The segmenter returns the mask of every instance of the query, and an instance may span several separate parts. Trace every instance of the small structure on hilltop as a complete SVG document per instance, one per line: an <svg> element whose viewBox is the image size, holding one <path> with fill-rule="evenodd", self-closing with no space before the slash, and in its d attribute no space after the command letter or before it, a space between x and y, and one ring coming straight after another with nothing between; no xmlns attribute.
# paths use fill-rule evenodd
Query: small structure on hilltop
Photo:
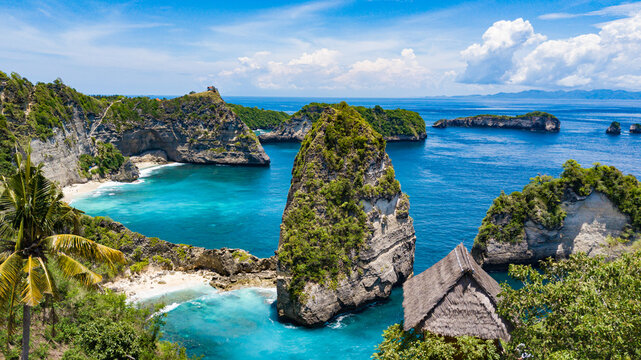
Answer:
<svg viewBox="0 0 641 360"><path fill-rule="evenodd" d="M454 337L466 335L489 340L501 339L508 341L512 325L496 313L497 297L501 289L498 283L475 262L463 244L459 244L456 248L440 261L422 273L406 281L403 287L404 297L403 305L404 309L404 330L429 331L436 334L448 337Z"/></svg>

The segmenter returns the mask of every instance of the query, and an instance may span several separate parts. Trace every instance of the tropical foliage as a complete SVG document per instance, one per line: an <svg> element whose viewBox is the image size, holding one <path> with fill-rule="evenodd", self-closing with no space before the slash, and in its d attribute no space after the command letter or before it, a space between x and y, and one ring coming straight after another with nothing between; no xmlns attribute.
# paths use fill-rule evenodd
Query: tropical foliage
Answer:
<svg viewBox="0 0 641 360"><path fill-rule="evenodd" d="M483 340L468 336L459 337L451 341L447 341L444 337L432 334L428 332L423 333L411 331L407 332L403 331L402 324L394 324L389 327L383 333L383 341L377 346L377 350L372 357L374 360L402 360L406 359L425 360L457 360L461 359L468 360L497 360L501 358L499 350L493 341Z"/></svg>
<svg viewBox="0 0 641 360"><path fill-rule="evenodd" d="M267 110L256 107L250 107L234 104L228 104L239 118L251 129L272 129L276 127L281 123L288 120L291 117L287 113L280 111Z"/></svg>
<svg viewBox="0 0 641 360"><path fill-rule="evenodd" d="M91 177L90 170L94 173L103 176L118 171L126 159L118 149L112 143L105 143L98 141L96 144L96 155L94 156L88 154L84 154L79 157L79 167L83 175L88 178ZM91 170L94 166L96 168Z"/></svg>
<svg viewBox="0 0 641 360"><path fill-rule="evenodd" d="M12 176L3 178L3 191L0 197L0 262L0 301L7 306L10 319L16 305L23 304L23 349L22 358L26 359L28 355L30 320L30 309L41 303L46 296L53 297L56 292L55 268L63 276L73 279L87 286L99 283L103 278L82 262L95 261L112 265L116 263L124 263L125 259L122 253L77 235L59 233L77 224L78 212L62 201L62 194L58 188L44 177L40 166L32 165L29 151L25 159L18 152L15 159L17 170ZM9 329L13 326L11 318L8 325Z"/></svg>
<svg viewBox="0 0 641 360"><path fill-rule="evenodd" d="M556 262L549 260L541 263L541 272L529 266L511 265L509 272L510 276L522 282L523 286L516 290L505 285L499 310L502 315L515 320L516 328L512 333L512 339L508 346L509 354L529 353L533 359L641 359L641 259L641 251L623 255L612 262L600 257L589 257L584 254L572 255L568 260Z"/></svg>

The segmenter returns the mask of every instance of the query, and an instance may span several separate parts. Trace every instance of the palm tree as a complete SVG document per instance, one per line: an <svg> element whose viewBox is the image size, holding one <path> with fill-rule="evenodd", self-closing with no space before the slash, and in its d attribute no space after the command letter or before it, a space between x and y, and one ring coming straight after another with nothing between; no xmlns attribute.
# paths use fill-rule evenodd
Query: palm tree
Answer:
<svg viewBox="0 0 641 360"><path fill-rule="evenodd" d="M22 360L28 360L31 317L31 308L39 304L46 294L53 295L56 290L52 269L58 268L63 276L77 280L87 286L101 282L102 277L71 256L75 256L85 261L106 263L113 267L115 263L125 263L125 258L121 252L102 245L77 235L67 234L58 234L73 226L77 229L80 212L62 201L62 192L42 174L42 165L34 166L31 162L30 149L24 158L17 152L15 159L17 168L16 172L7 178L2 178L3 189L0 200L0 301L12 307L17 301L23 305L23 315Z"/></svg>

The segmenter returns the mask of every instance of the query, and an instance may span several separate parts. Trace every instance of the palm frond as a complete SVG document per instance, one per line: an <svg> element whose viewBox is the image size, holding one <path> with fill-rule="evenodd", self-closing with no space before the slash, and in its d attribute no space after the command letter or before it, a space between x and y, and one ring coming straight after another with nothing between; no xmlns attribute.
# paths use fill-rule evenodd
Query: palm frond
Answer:
<svg viewBox="0 0 641 360"><path fill-rule="evenodd" d="M125 258L123 253L119 251L97 243L93 241L77 235L65 234L60 235L54 235L48 238L51 242L50 249L55 252L62 252L77 255L87 260L104 262L113 267L114 262L115 263L125 264Z"/></svg>
<svg viewBox="0 0 641 360"><path fill-rule="evenodd" d="M102 276L93 272L79 262L65 254L60 252L56 257L57 263L59 267L63 274L74 279L78 280L87 286L91 285L96 284L102 281Z"/></svg>
<svg viewBox="0 0 641 360"><path fill-rule="evenodd" d="M10 299L13 287L20 281L20 272L21 274L23 260L18 253L14 252L3 261L0 265L0 300L3 302Z"/></svg>
<svg viewBox="0 0 641 360"><path fill-rule="evenodd" d="M38 261L31 256L25 261L24 271L26 274L25 283L25 287L22 293L22 303L32 307L38 305L44 296L42 290L47 288L46 282L41 271L38 271L39 265Z"/></svg>
<svg viewBox="0 0 641 360"><path fill-rule="evenodd" d="M45 262L41 257L36 258L39 263L39 264L43 271L43 278L46 286L43 290L43 293L53 295L54 291L54 285L52 275L48 269Z"/></svg>

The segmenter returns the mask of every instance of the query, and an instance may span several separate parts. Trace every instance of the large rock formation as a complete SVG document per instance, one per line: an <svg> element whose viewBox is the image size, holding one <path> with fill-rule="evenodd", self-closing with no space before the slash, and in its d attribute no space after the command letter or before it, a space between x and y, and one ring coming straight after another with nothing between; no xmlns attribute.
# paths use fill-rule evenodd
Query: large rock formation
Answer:
<svg viewBox="0 0 641 360"><path fill-rule="evenodd" d="M372 108L357 106L353 107L374 129L382 135L386 141L420 141L425 140L426 136L425 123L418 113L402 109L386 110L378 105ZM339 104L310 103L297 112L289 119L280 123L273 131L264 133L259 135L260 141L264 143L273 142L298 142L302 141L306 134L311 128L313 123L316 122L327 108L336 108Z"/></svg>
<svg viewBox="0 0 641 360"><path fill-rule="evenodd" d="M281 227L278 255L277 307L279 316L299 324L311 326L323 324L337 314L363 305L371 301L389 296L393 286L402 283L412 273L414 257L415 237L413 222L408 213L410 200L402 191L395 177L391 162L385 151L385 142L354 109L343 103L335 108L326 108L307 135L295 160L291 185Z"/></svg>
<svg viewBox="0 0 641 360"><path fill-rule="evenodd" d="M560 132L560 121L552 115L547 113L537 111L522 115L515 116L481 115L469 117L465 117L453 119L444 119L436 121L432 126L435 128L458 127L476 127L516 129L545 132Z"/></svg>
<svg viewBox="0 0 641 360"><path fill-rule="evenodd" d="M474 258L486 268L505 269L510 263L527 264L537 264L540 260L550 257L557 259L566 257L573 253L582 252L592 255L614 255L625 250L638 236L641 206L634 194L641 185L630 175L626 178L614 168L603 166L587 169L576 168L573 162L567 162L565 171L560 179L537 178L522 191L507 195L503 194L495 200L480 228L472 250Z"/></svg>
<svg viewBox="0 0 641 360"><path fill-rule="evenodd" d="M613 121L610 125L606 130L606 134L613 135L620 135L621 133L621 127L619 122Z"/></svg>
<svg viewBox="0 0 641 360"><path fill-rule="evenodd" d="M45 175L63 186L68 184L87 181L89 176L78 167L81 155L96 155L98 143L113 143L123 155L128 156L154 151L161 152L171 161L211 164L250 165L269 165L269 159L254 134L230 109L221 98L216 89L211 87L205 92L192 94L169 100L151 99L145 97L127 98L120 96L98 98L84 95L66 86L59 80L49 84L39 83L35 85L16 74L8 76L0 71L0 130L5 127L12 135L10 139L0 143L0 154L11 152L15 145L25 148L30 144L34 161L43 163ZM100 174L118 180L130 180L136 177L130 163L125 162L123 169L114 169L108 174Z"/></svg>

